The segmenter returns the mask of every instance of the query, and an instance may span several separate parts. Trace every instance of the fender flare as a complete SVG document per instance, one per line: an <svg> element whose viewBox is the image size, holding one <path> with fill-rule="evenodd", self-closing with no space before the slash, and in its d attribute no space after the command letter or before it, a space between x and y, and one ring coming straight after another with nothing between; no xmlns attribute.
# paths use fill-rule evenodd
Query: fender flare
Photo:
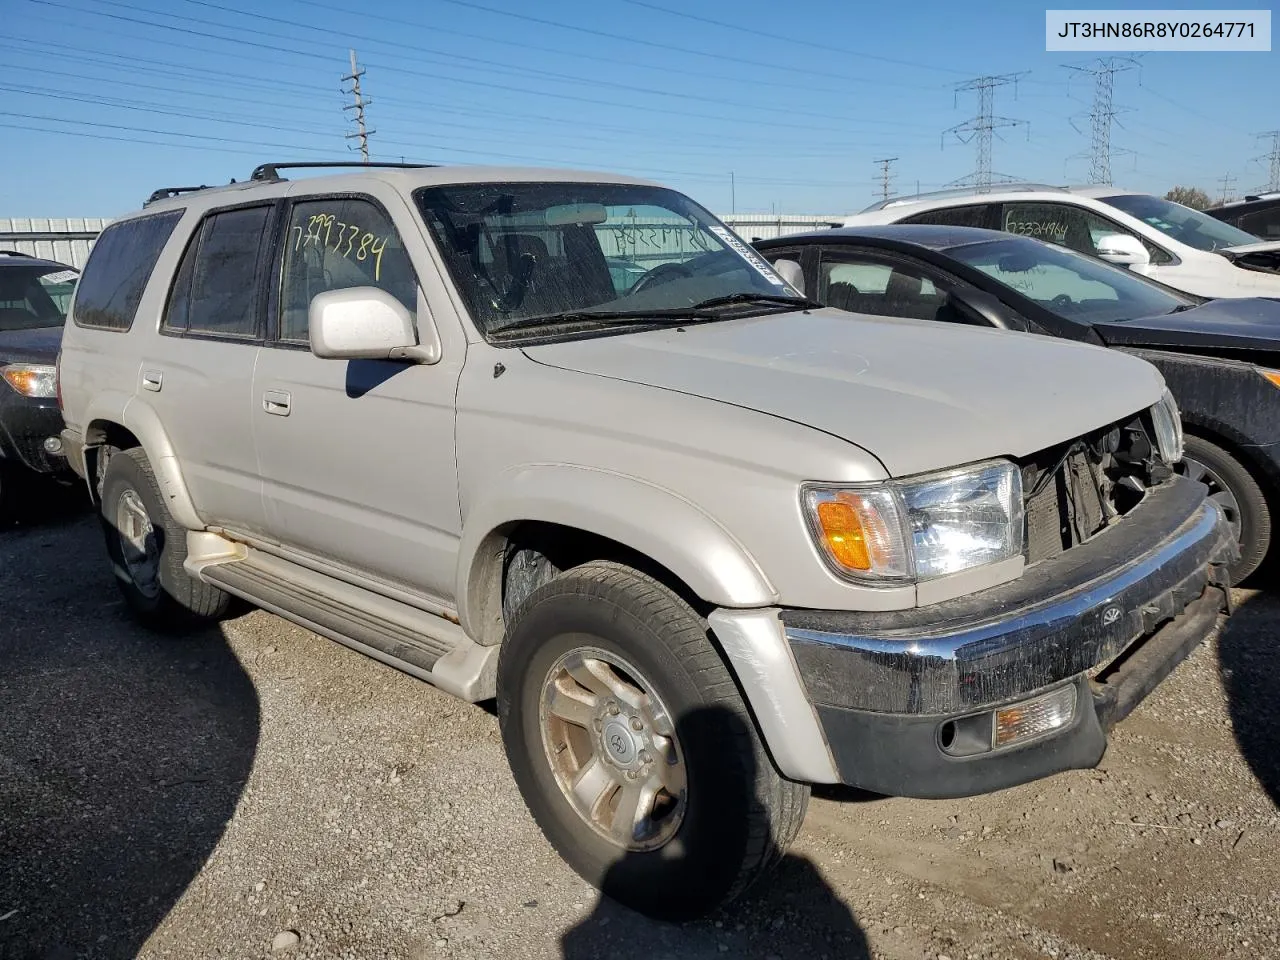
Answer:
<svg viewBox="0 0 1280 960"><path fill-rule="evenodd" d="M777 602L777 591L743 545L714 518L677 493L635 477L584 466L553 464L524 465L497 476L469 509L463 525L456 578L459 621L468 634L482 643L496 643L502 637L501 606L493 595L495 562L500 575L500 556L495 555L508 529L520 522L539 521L562 525L614 540L666 567L703 600L721 607L746 608L767 606Z"/></svg>
<svg viewBox="0 0 1280 960"><path fill-rule="evenodd" d="M136 396L115 392L109 392L96 397L87 411L86 421L90 424L100 420L116 423L130 431L138 440L152 468L168 508L175 521L190 530L203 530L205 525L196 510L183 477L179 461L170 439L154 409Z"/></svg>

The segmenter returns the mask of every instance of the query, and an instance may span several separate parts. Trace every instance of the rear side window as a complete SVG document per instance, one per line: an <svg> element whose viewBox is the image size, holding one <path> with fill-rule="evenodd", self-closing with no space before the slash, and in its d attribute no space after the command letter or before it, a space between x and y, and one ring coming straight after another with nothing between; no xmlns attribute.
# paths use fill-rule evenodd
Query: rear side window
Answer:
<svg viewBox="0 0 1280 960"><path fill-rule="evenodd" d="M74 322L77 326L123 332L130 328L147 284L160 254L182 215L182 209L152 216L138 218L110 225L99 235L79 283L74 305Z"/></svg>
<svg viewBox="0 0 1280 960"><path fill-rule="evenodd" d="M902 223L939 225L984 228L992 228L996 226L992 204L980 204L932 210L903 219Z"/></svg>
<svg viewBox="0 0 1280 960"><path fill-rule="evenodd" d="M177 272L164 320L164 328L170 332L237 338L255 338L259 336L258 281L271 206L261 206L219 212L207 216L185 251Z"/></svg>

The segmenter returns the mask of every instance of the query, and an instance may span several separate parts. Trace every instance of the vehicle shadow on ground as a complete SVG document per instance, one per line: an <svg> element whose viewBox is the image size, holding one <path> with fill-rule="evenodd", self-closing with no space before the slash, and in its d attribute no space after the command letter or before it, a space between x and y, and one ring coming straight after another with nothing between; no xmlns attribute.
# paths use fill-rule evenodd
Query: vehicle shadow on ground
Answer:
<svg viewBox="0 0 1280 960"><path fill-rule="evenodd" d="M0 510L0 536L9 531L33 529L73 521L87 513L90 508L89 496L83 483L60 484L43 477L20 475L16 478L6 478L16 490L10 494L14 501Z"/></svg>
<svg viewBox="0 0 1280 960"><path fill-rule="evenodd" d="M138 627L119 597L107 568L97 518L82 510L59 519L0 531L0 664L0 888L0 960L134 957L200 870L222 834L247 781L258 741L259 709L255 688L216 626L181 636L161 636Z"/></svg>
<svg viewBox="0 0 1280 960"><path fill-rule="evenodd" d="M1235 737L1241 753L1257 779L1276 806L1280 806L1280 651L1274 625L1280 615L1280 597L1274 593L1256 593L1237 609L1224 628L1218 642L1219 662Z"/></svg>
<svg viewBox="0 0 1280 960"><path fill-rule="evenodd" d="M765 874L740 897L702 920L681 924L653 920L602 895L592 913L562 936L561 944L564 960L708 960L712 958L779 960L802 956L870 960L869 943L851 911L838 897L809 858L795 854L785 854L774 870ZM610 867L601 886L606 891L622 882L634 884L645 871L639 855L627 854ZM676 725L681 742L689 743L688 728L699 720L683 717ZM714 711L717 723L742 723L736 716L722 710ZM725 861L738 861L735 850L725 849ZM723 816L732 819L735 812L726 809ZM699 787L697 781L690 782L691 793ZM755 780L754 770L748 770L749 780Z"/></svg>

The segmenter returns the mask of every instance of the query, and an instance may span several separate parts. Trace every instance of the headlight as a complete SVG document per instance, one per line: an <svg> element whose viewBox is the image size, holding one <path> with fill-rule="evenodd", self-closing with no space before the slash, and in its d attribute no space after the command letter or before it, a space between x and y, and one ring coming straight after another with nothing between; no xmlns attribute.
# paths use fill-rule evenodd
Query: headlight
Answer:
<svg viewBox="0 0 1280 960"><path fill-rule="evenodd" d="M1180 415L1172 394L1166 389L1159 402L1151 408L1157 447L1161 457L1166 464L1173 465L1181 460L1183 452L1183 435Z"/></svg>
<svg viewBox="0 0 1280 960"><path fill-rule="evenodd" d="M38 364L11 364L0 367L0 375L18 393L28 397L39 398L51 398L56 396L56 371L54 366Z"/></svg>
<svg viewBox="0 0 1280 960"><path fill-rule="evenodd" d="M910 479L857 486L805 485L802 496L810 530L830 568L846 579L882 581L926 580L1015 557L1023 552L1023 512L1020 470L1008 461L991 461L973 466Z"/></svg>

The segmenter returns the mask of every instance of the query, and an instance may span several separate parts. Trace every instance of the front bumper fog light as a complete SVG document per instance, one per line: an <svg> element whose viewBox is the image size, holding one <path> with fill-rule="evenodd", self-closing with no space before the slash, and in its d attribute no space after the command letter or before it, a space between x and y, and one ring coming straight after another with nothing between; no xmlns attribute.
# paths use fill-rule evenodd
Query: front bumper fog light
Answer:
<svg viewBox="0 0 1280 960"><path fill-rule="evenodd" d="M54 436L50 436L44 440L43 445L45 452L51 455L59 456L63 455L63 443L60 437Z"/></svg>
<svg viewBox="0 0 1280 960"><path fill-rule="evenodd" d="M1072 684L1038 697L1008 706L996 711L993 733L993 748L1000 748L1046 735L1069 726L1074 718L1077 696L1076 686Z"/></svg>

